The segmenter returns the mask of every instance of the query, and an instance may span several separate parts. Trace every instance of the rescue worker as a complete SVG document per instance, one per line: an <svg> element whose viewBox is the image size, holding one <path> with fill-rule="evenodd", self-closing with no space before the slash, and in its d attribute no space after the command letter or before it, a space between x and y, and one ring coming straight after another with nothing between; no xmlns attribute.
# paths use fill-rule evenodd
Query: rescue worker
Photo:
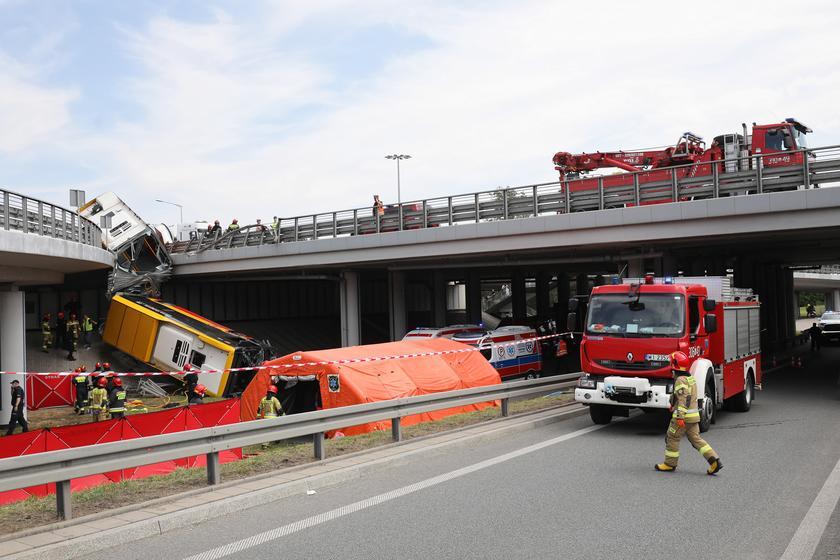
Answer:
<svg viewBox="0 0 840 560"><path fill-rule="evenodd" d="M228 227L226 231L229 232L235 231L239 229L240 227L238 223L238 219L234 218L231 223Z"/></svg>
<svg viewBox="0 0 840 560"><path fill-rule="evenodd" d="M53 342L52 338L52 334L50 322L50 314L44 314L42 320L41 326L42 338L42 352L48 353L51 346Z"/></svg>
<svg viewBox="0 0 840 560"><path fill-rule="evenodd" d="M378 195L373 195L374 201L373 206L373 210L375 215L384 216L384 205L380 199Z"/></svg>
<svg viewBox="0 0 840 560"><path fill-rule="evenodd" d="M70 314L70 318L66 324L66 346L68 350L67 360L76 360L74 354L77 349L78 342L80 334L80 325L75 314Z"/></svg>
<svg viewBox="0 0 840 560"><path fill-rule="evenodd" d="M83 319L81 324L81 328L83 335L84 344L86 349L90 349L91 347L93 331L97 323L90 318L87 314L83 314Z"/></svg>
<svg viewBox="0 0 840 560"><path fill-rule="evenodd" d="M721 470L722 464L718 455L707 442L700 437L699 428L700 417L697 394L696 381L689 372L690 361L684 352L674 352L671 356L671 365L672 373L675 377L674 388L671 397L671 407L673 414L666 436L665 462L655 465L656 471L669 472L676 470L680 454L679 449L681 439L684 434L692 445L700 452L710 465L706 474L713 475Z"/></svg>
<svg viewBox="0 0 840 560"><path fill-rule="evenodd" d="M820 346L822 331L817 324L813 322L812 327L806 330L810 338L811 342L811 351L820 351Z"/></svg>
<svg viewBox="0 0 840 560"><path fill-rule="evenodd" d="M270 418L275 418L284 414L280 401L276 397L278 390L275 385L270 385L264 398L260 401L258 409L258 417L263 419ZM260 445L264 449L269 448L269 443L267 442Z"/></svg>
<svg viewBox="0 0 840 560"><path fill-rule="evenodd" d="M198 384L198 375L193 370L191 364L187 363L183 367L184 374L183 379L185 395L188 403L195 395L195 390Z"/></svg>
<svg viewBox="0 0 840 560"><path fill-rule="evenodd" d="M62 348L66 349L66 321L64 313L60 311L57 314L56 328L55 347L58 348Z"/></svg>
<svg viewBox="0 0 840 560"><path fill-rule="evenodd" d="M199 384L195 386L195 387L191 397L189 398L188 405L203 404L203 399L206 393L206 388L203 384Z"/></svg>
<svg viewBox="0 0 840 560"><path fill-rule="evenodd" d="M124 418L126 410L125 406L126 400L126 391L123 385L122 380L118 377L113 378L113 387L109 393L108 406L111 418Z"/></svg>
<svg viewBox="0 0 840 560"><path fill-rule="evenodd" d="M222 228L221 228L219 220L215 220L214 225L209 229L211 236L215 236L221 234L221 232Z"/></svg>
<svg viewBox="0 0 840 560"><path fill-rule="evenodd" d="M108 394L105 388L107 384L107 380L103 377L100 377L95 388L90 393L89 404L88 408L89 412L93 417L93 421L97 422L98 421L107 420L108 416L107 408L108 404Z"/></svg>
<svg viewBox="0 0 840 560"><path fill-rule="evenodd" d="M277 233L278 234L280 226L280 220L277 216L273 216L273 220L271 226L272 231L276 237Z"/></svg>
<svg viewBox="0 0 840 560"><path fill-rule="evenodd" d="M12 407L6 434L11 436L19 423L22 428L23 433L28 432L28 424L25 417L25 393L20 384L19 380L15 378L10 382L11 390L11 403Z"/></svg>
<svg viewBox="0 0 840 560"><path fill-rule="evenodd" d="M73 383L76 392L74 409L75 413L81 415L86 414L89 395L89 386L88 388L89 377L86 373L86 366L82 366L76 369L76 375L73 379Z"/></svg>

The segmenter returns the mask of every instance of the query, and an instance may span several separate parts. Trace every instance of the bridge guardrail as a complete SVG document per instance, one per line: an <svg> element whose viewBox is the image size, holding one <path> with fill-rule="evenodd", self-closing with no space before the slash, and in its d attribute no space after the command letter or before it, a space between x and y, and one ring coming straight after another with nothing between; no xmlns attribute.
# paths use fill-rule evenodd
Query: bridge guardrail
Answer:
<svg viewBox="0 0 840 560"><path fill-rule="evenodd" d="M206 462L208 485L220 483L219 452L235 448L309 435L313 435L315 457L324 460L324 432L377 421L392 420L392 438L399 442L402 438L400 418L410 415L483 402L501 400L501 416L509 416L509 398L572 387L581 373L576 373L452 391L414 397L349 406L246 422L114 442L10 458L0 459L0 492L50 483L56 483L57 512L59 519L70 519L72 515L70 484L71 479L203 454L208 458Z"/></svg>
<svg viewBox="0 0 840 560"><path fill-rule="evenodd" d="M748 156L616 175L598 176L419 200L386 206L380 211L370 207L314 214L281 219L277 229L253 224L236 231L210 237L198 236L190 241L172 243L169 249L171 253L195 253L212 250L421 229L577 212L584 212L649 204L769 193L840 184L840 145L784 153L791 156L804 155L802 163L786 167L766 167L765 159L778 158L780 154ZM685 172L690 168L708 166L708 174L695 176ZM732 169L731 173L719 170ZM613 184L622 181L628 184Z"/></svg>
<svg viewBox="0 0 840 560"><path fill-rule="evenodd" d="M101 248L101 229L95 224L72 211L40 200L6 190L0 188L0 229L8 231L17 231L72 241Z"/></svg>

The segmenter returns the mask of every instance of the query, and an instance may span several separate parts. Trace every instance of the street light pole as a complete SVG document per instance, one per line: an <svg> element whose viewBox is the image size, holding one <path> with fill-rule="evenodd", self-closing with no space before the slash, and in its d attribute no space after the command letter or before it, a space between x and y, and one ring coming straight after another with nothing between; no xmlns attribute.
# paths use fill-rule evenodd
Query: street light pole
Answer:
<svg viewBox="0 0 840 560"><path fill-rule="evenodd" d="M176 206L179 208L180 218L179 229L183 222L183 205L158 199L154 201L158 202L171 205Z"/></svg>
<svg viewBox="0 0 840 560"><path fill-rule="evenodd" d="M385 158L387 159L396 160L397 170L397 178L398 200L398 204L401 204L401 195L400 172L400 160L409 159L413 156L404 154L393 154L391 155L386 155Z"/></svg>

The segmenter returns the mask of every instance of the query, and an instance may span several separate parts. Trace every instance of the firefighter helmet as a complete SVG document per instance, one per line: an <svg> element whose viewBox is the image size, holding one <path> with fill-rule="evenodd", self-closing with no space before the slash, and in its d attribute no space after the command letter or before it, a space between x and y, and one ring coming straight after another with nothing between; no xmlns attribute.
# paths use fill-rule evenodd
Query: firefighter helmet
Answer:
<svg viewBox="0 0 840 560"><path fill-rule="evenodd" d="M268 388L268 392L270 393L277 394L278 390L278 388L274 385L270 385Z"/></svg>
<svg viewBox="0 0 840 560"><path fill-rule="evenodd" d="M79 372L85 372L87 371L86 366L83 365L79 367Z"/></svg>
<svg viewBox="0 0 840 560"><path fill-rule="evenodd" d="M111 364L108 362L106 362L102 364L103 369L106 371L110 371L111 369Z"/></svg>
<svg viewBox="0 0 840 560"><path fill-rule="evenodd" d="M106 387L108 382L106 378L104 377L100 377L98 381L98 385L101 387Z"/></svg>
<svg viewBox="0 0 840 560"><path fill-rule="evenodd" d="M95 367L95 371L99 371L102 366L101 362L97 362Z"/></svg>
<svg viewBox="0 0 840 560"><path fill-rule="evenodd" d="M685 353L677 351L679 352L674 352L671 356L671 367L672 371L678 372L682 372L687 373L689 369L690 363L688 356Z"/></svg>
<svg viewBox="0 0 840 560"><path fill-rule="evenodd" d="M113 380L113 382L114 386L121 387L122 385L122 381L119 377L115 377Z"/></svg>
<svg viewBox="0 0 840 560"><path fill-rule="evenodd" d="M188 372L192 371L192 365L189 363L185 363L183 367L183 371Z"/></svg>
<svg viewBox="0 0 840 560"><path fill-rule="evenodd" d="M202 397L205 395L207 389L206 388L203 384L197 384L194 390L195 393Z"/></svg>

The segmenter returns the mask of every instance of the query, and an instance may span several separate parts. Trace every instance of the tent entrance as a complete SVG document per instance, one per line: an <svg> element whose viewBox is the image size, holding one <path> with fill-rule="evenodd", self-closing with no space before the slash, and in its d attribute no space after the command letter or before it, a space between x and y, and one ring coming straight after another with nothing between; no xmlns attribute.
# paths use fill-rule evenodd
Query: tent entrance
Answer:
<svg viewBox="0 0 840 560"><path fill-rule="evenodd" d="M280 401L285 414L293 414L314 411L322 407L321 402L320 385L315 375L309 376L278 376L274 378L278 391L277 397Z"/></svg>

